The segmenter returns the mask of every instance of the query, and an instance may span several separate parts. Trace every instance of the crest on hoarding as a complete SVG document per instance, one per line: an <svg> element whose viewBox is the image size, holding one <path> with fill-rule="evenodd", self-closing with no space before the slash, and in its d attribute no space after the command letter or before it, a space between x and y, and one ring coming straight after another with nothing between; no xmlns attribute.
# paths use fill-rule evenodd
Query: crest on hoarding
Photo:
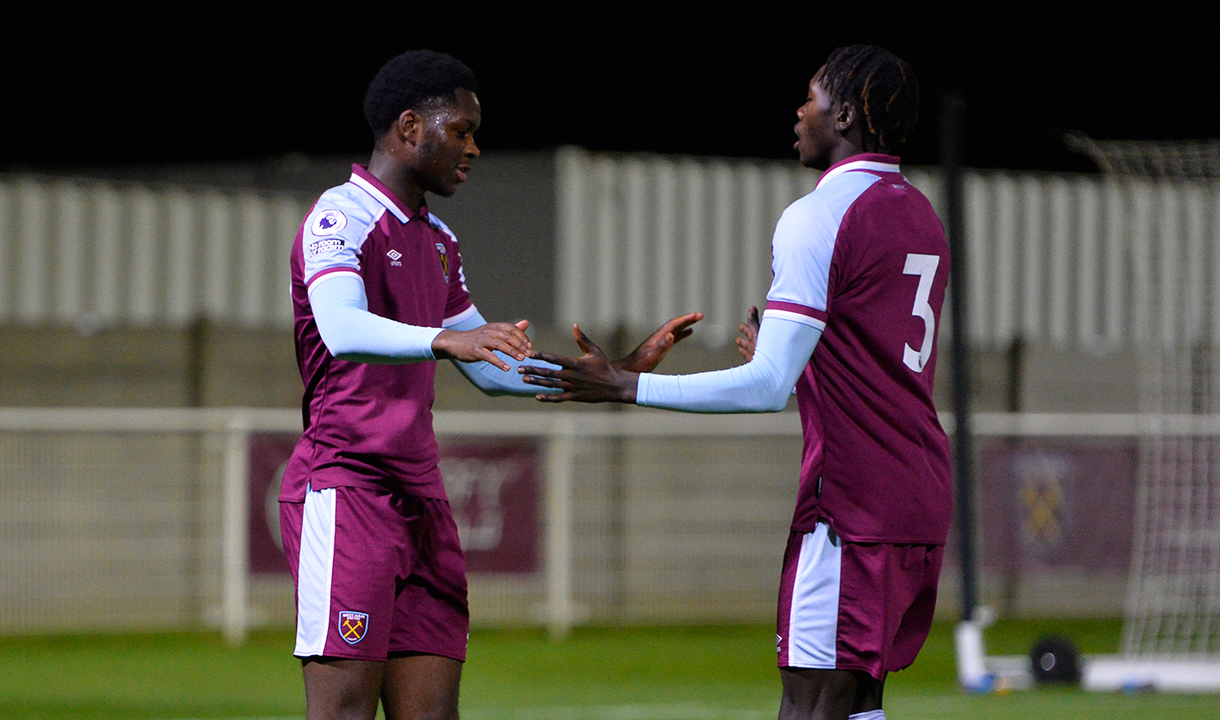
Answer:
<svg viewBox="0 0 1220 720"><path fill-rule="evenodd" d="M1017 456L1015 465L1019 503L1021 510L1021 537L1024 548L1035 556L1048 556L1060 550L1070 529L1072 518L1072 493L1074 482L1075 468L1070 458L1058 453L1048 452L1029 452Z"/></svg>

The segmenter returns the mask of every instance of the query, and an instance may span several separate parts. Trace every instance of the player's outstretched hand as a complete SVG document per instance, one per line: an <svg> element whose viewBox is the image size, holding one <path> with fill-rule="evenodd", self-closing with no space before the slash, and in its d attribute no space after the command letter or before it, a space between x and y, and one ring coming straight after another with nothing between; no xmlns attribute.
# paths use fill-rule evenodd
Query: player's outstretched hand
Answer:
<svg viewBox="0 0 1220 720"><path fill-rule="evenodd" d="M629 354L613 363L615 367L621 370L634 373L651 372L656 368L676 343L690 336L693 332L692 326L705 316L701 313L689 313L672 319L664 324Z"/></svg>
<svg viewBox="0 0 1220 720"><path fill-rule="evenodd" d="M604 352L581 331L578 325L573 325L573 336L584 355L578 358L572 358L546 353L533 353L533 357L558 366L558 369L523 364L519 369L525 383L550 388L558 388L562 392L539 394L535 398L543 402L554 402L574 401L594 403L605 402L634 402L638 383L638 374L621 369L611 362Z"/></svg>
<svg viewBox="0 0 1220 720"><path fill-rule="evenodd" d="M531 353L532 346L525 332L530 324L526 319L513 324L498 322L486 324L469 331L442 330L432 342L433 355L438 359L453 359L465 362L485 361L507 372L511 367L493 353L499 351L519 361L523 360Z"/></svg>
<svg viewBox="0 0 1220 720"><path fill-rule="evenodd" d="M738 325L738 329L742 336L736 339L736 343L739 352L747 362L752 360L756 344L758 332L760 325L759 313L757 307L751 306L748 312L746 321Z"/></svg>

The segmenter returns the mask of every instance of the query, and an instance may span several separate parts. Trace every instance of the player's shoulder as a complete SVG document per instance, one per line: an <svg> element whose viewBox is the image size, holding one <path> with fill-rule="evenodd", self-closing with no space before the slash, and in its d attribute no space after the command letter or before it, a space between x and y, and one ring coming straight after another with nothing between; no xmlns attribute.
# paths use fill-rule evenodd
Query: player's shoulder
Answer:
<svg viewBox="0 0 1220 720"><path fill-rule="evenodd" d="M448 236L452 240L456 243L456 236L446 223L445 223L438 217L429 211L428 216L429 223L432 227Z"/></svg>
<svg viewBox="0 0 1220 720"><path fill-rule="evenodd" d="M845 209L844 205L835 194L828 192L822 186L797 199L785 208L777 225L777 230L786 235L815 233L820 235L828 233L833 236Z"/></svg>
<svg viewBox="0 0 1220 720"><path fill-rule="evenodd" d="M330 188L321 194L304 222L304 234L319 237L342 237L346 239L357 239L367 235L368 230L386 210L381 203L355 184L349 182Z"/></svg>

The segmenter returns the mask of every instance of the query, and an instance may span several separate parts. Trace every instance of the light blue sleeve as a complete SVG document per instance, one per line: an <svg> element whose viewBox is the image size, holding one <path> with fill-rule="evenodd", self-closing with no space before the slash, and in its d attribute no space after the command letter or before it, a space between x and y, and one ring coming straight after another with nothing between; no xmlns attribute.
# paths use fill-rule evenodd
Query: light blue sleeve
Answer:
<svg viewBox="0 0 1220 720"><path fill-rule="evenodd" d="M809 325L779 318L763 317L759 328L753 360L743 365L725 370L686 375L669 376L644 373L639 376L636 404L644 406L689 412L721 413L777 412L785 407L797 380L811 358L822 331Z"/></svg>
<svg viewBox="0 0 1220 720"><path fill-rule="evenodd" d="M533 358L521 362L496 350L495 355L511 368L507 372L485 361L473 362L452 361L456 368L473 384L487 395L496 396L504 395L533 396L540 394L562 392L556 388L545 388L525 384L517 368L522 365L555 368L559 367ZM476 309L474 314L446 328L459 331L469 331L488 323Z"/></svg>
<svg viewBox="0 0 1220 720"><path fill-rule="evenodd" d="M397 364L430 360L435 360L431 345L441 328L415 326L397 322L369 312L363 281L353 274L337 273L319 279L309 287L309 297L311 308L322 340L332 355L339 359L364 363Z"/></svg>

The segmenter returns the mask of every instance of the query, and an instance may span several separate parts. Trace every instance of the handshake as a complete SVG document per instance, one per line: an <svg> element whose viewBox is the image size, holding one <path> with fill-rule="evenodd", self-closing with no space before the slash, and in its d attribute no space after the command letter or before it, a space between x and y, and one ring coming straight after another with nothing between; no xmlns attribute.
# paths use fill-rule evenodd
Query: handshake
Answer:
<svg viewBox="0 0 1220 720"><path fill-rule="evenodd" d="M674 318L665 323L626 356L613 360L574 323L572 330L574 339L582 354L579 358L535 351L525 332L529 325L528 321L513 323L489 323L468 332L443 331L434 344L435 356L470 361L484 360L508 372L511 367L495 355L496 350L520 361L533 358L549 365L523 364L517 368L525 384L550 389L535 395L538 401L552 403L572 401L593 403L608 402L635 403L639 374L653 371L676 344L693 333L693 326L705 316L701 313L689 313ZM736 343L743 358L748 362L752 357L759 324L758 308L750 307L746 321L738 326L741 334Z"/></svg>

